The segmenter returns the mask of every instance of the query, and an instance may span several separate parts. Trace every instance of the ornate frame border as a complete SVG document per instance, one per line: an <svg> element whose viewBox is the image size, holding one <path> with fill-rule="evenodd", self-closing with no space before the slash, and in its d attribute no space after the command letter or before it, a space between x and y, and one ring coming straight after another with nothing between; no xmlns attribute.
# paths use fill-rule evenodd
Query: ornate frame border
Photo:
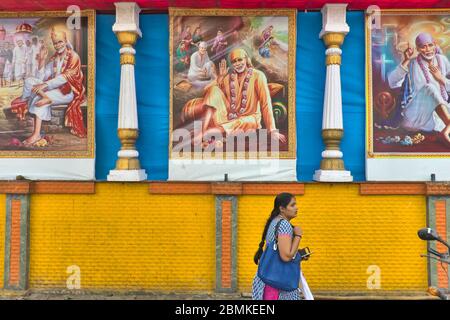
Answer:
<svg viewBox="0 0 450 320"><path fill-rule="evenodd" d="M295 76L296 56L296 9L279 9L275 10L271 9L196 9L174 8L169 8L169 17L170 33L169 37L170 71L170 102L169 106L170 110L169 137L169 160L171 159L172 149L171 134L172 136L173 108L173 27L174 17L179 16L288 16L288 36L289 40L288 63L288 140L289 138L288 151L279 151L279 158L284 159L296 159L296 130L295 111L296 105L295 101L296 93L296 80ZM195 153L191 153L191 159L195 158ZM250 152L246 152L246 157L249 157ZM273 155L265 158L274 159Z"/></svg>
<svg viewBox="0 0 450 320"><path fill-rule="evenodd" d="M88 105L87 112L88 117L87 122L88 129L87 144L87 150L83 151L0 151L0 158L95 158L95 51L95 34L96 19L95 10L89 9L80 11L82 17L87 17L88 23L88 37L87 42L88 46L87 50L88 62L87 81L87 92L88 90L87 101ZM24 11L22 12L0 12L0 18L13 18L44 17L48 18L69 17L73 13L64 11Z"/></svg>
<svg viewBox="0 0 450 320"><path fill-rule="evenodd" d="M450 153L397 153L391 153L373 152L373 106L372 83L372 63L371 50L372 46L371 39L371 35L370 20L373 14L379 12L382 16L383 14L400 15L412 15L435 14L445 14L450 15L450 9L384 9L368 14L366 11L365 24L365 40L366 60L365 64L366 72L366 157L369 158L450 158Z"/></svg>

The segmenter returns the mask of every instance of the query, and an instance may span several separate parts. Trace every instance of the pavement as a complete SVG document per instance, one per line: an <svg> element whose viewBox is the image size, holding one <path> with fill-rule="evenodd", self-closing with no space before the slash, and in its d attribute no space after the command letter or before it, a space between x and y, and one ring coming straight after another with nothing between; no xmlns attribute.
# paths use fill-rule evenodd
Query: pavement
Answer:
<svg viewBox="0 0 450 320"><path fill-rule="evenodd" d="M62 290L42 291L38 290L20 291L12 291L0 290L0 300L251 300L251 293L189 293L161 292L151 292L141 291L137 292L129 291L91 291L69 290ZM440 298L421 291L385 292L376 292L368 294L367 292L335 292L328 291L324 292L316 292L314 295L316 300L440 300Z"/></svg>

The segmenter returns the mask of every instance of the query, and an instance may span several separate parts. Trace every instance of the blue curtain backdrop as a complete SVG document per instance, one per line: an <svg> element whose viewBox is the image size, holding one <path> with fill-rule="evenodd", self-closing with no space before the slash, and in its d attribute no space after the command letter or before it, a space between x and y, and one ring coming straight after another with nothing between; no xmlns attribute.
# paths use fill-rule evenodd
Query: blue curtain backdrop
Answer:
<svg viewBox="0 0 450 320"><path fill-rule="evenodd" d="M148 180L168 180L169 106L169 44L168 15L140 15L140 27L144 36L136 44L136 83L140 136L137 143L142 167L147 170ZM318 37L322 24L321 12L298 13L297 22L296 89L297 159L298 181L311 181L314 171L320 167L321 153L324 147L321 137L322 109L326 67L325 62L325 48L323 42ZM105 181L110 169L115 168L115 162L120 145L117 135L118 102L120 78L119 45L112 29L115 19L115 15L97 15L96 64L96 179ZM344 121L344 137L341 145L346 168L352 172L355 181L363 181L365 177L364 165L365 159L364 147L365 143L365 63L364 16L363 12L347 12L347 21L351 29L344 42L341 73Z"/></svg>

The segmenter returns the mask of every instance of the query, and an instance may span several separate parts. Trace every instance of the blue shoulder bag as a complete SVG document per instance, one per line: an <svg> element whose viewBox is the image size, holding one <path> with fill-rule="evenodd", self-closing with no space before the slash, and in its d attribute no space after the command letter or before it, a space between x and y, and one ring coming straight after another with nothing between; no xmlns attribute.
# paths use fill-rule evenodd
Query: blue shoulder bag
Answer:
<svg viewBox="0 0 450 320"><path fill-rule="evenodd" d="M278 230L282 220L280 220L275 227L275 234L274 241L267 244L265 249L260 259L258 267L258 277L266 284L274 288L285 291L292 291L297 289L300 281L300 266L301 256L297 253L292 261L286 262L281 259L278 248Z"/></svg>

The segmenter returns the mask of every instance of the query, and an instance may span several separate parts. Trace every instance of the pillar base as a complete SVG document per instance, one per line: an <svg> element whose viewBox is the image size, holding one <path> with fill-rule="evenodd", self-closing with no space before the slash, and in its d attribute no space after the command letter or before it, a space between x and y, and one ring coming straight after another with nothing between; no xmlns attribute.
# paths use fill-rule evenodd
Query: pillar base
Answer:
<svg viewBox="0 0 450 320"><path fill-rule="evenodd" d="M123 158L119 156L118 160L116 162L116 166L115 170L139 170L141 169L140 162L138 158L134 156L132 157ZM133 150L125 150L129 152L135 151ZM124 150L120 150L119 152L124 152Z"/></svg>
<svg viewBox="0 0 450 320"><path fill-rule="evenodd" d="M147 179L147 175L144 169L139 169L141 170L110 170L110 172L106 179L109 181L142 181Z"/></svg>
<svg viewBox="0 0 450 320"><path fill-rule="evenodd" d="M351 171L339 170L316 170L314 176L313 175L313 180L321 182L349 182L353 181L353 178L350 172Z"/></svg>

